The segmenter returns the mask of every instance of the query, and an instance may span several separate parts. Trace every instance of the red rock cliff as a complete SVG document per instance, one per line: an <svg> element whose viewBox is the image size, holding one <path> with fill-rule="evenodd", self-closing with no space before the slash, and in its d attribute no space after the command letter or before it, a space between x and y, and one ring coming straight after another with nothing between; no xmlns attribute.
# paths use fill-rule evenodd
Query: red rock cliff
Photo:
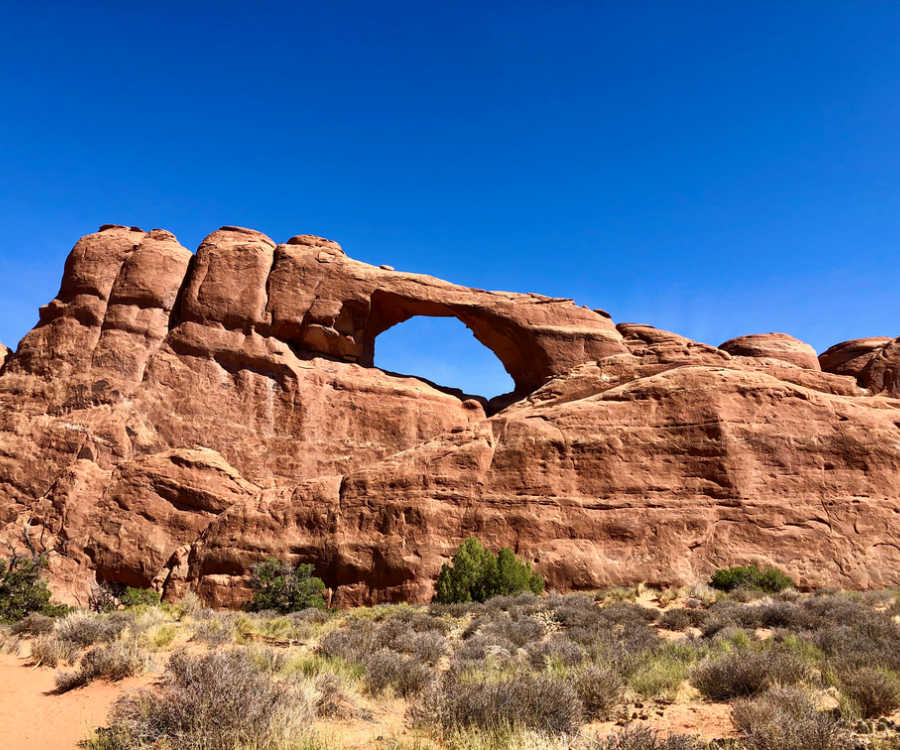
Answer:
<svg viewBox="0 0 900 750"><path fill-rule="evenodd" d="M0 538L13 545L38 536L51 552L51 578L59 594L83 601L93 578L155 587L172 598L193 587L215 604L237 604L247 596L247 568L266 554L314 564L341 604L430 597L432 578L462 539L473 534L535 561L552 586L568 589L634 582L690 583L722 565L750 561L780 565L804 584L868 588L900 584L900 339L872 338L838 344L817 358L811 347L785 334L751 335L711 347L646 325L622 324L564 299L478 290L354 261L334 242L302 234L279 246L260 232L227 226L208 236L194 256L167 231L108 226L76 243L67 261L60 290L13 354L0 346ZM414 315L456 316L501 360L515 382L516 392L489 403L373 367L376 336Z"/></svg>

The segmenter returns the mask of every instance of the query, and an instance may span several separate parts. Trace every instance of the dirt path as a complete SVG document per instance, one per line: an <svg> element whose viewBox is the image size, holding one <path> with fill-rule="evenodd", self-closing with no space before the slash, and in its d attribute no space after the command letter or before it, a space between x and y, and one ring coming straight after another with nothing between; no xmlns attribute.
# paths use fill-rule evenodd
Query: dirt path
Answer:
<svg viewBox="0 0 900 750"><path fill-rule="evenodd" d="M147 678L132 678L115 684L99 681L61 695L53 695L55 670L29 667L25 657L2 654L0 658L0 746L5 750L75 750L79 741L89 736L92 729L105 723L108 710L117 697L125 690L149 683Z"/></svg>

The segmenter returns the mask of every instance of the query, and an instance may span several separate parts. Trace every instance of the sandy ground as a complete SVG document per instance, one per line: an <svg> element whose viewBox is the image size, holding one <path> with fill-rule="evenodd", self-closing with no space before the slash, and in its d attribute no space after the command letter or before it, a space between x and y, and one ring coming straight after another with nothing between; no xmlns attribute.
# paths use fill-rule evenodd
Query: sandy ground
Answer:
<svg viewBox="0 0 900 750"><path fill-rule="evenodd" d="M698 735L706 741L736 737L736 733L730 717L731 709L727 704L717 703L702 703L686 704L676 703L661 708L653 707L646 711L648 718L644 720L635 720L634 725L644 725L658 732L662 735L677 734ZM619 730L620 726L613 722L595 722L585 727L584 732L603 739Z"/></svg>
<svg viewBox="0 0 900 750"><path fill-rule="evenodd" d="M53 695L55 670L28 666L28 658L0 653L0 746L5 750L75 750L79 741L89 736L92 729L104 725L109 707L123 691L145 685L155 679L152 675L124 680L115 684L99 681L61 695Z"/></svg>

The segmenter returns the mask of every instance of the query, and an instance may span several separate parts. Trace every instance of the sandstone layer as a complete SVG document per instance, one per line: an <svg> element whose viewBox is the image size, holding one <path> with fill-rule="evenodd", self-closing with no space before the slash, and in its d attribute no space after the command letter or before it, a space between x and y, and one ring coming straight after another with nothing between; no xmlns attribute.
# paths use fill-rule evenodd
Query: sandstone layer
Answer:
<svg viewBox="0 0 900 750"><path fill-rule="evenodd" d="M249 566L267 555L314 564L337 605L430 598L433 578L461 540L472 534L533 560L554 588L581 589L644 581L669 584L697 581L719 566L753 561L781 566L805 586L877 587L900 584L900 339L874 338L841 343L821 355L787 334L756 334L713 347L642 324L614 324L608 315L559 298L478 290L352 260L337 243L304 234L280 244L253 230L226 226L208 236L193 255L169 232L110 225L78 241L67 260L60 291L13 354L0 347L0 538L9 545L40 544L50 552L51 581L59 596L83 603L94 580L154 587L172 599L193 588L213 605L237 605L246 598ZM500 359L515 383L514 392L490 401L373 367L376 338L383 331L415 315L456 316Z"/></svg>

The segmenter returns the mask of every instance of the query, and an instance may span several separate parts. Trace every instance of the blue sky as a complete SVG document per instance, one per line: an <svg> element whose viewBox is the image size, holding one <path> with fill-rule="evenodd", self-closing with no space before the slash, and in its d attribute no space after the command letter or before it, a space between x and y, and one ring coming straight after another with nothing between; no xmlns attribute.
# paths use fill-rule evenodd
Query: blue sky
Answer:
<svg viewBox="0 0 900 750"><path fill-rule="evenodd" d="M420 3L6 3L0 36L0 340L12 347L36 321L37 307L54 297L65 256L78 236L110 222L171 229L188 248L223 223L256 227L279 241L299 232L336 238L356 258L485 288L543 292L609 310L616 321L647 322L715 345L735 335L781 329L822 349L845 338L900 334L900 3L785 3ZM456 322L414 319L378 338L378 364L490 395L506 389L500 364Z"/></svg>

